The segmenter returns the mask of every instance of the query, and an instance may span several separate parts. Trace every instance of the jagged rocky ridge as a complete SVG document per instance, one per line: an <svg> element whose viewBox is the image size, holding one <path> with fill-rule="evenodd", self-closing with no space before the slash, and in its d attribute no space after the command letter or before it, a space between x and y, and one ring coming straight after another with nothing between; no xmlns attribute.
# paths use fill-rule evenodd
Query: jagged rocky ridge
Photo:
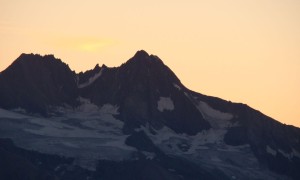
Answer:
<svg viewBox="0 0 300 180"><path fill-rule="evenodd" d="M0 74L0 107L4 110L0 111L0 137L10 138L19 148L30 149L47 154L59 154L77 159L72 162L90 171L81 174L98 179L118 179L127 177L127 179L275 179L300 179L300 132L299 128L282 124L245 105L226 101L194 92L185 87L176 76L157 56L151 55L142 50L137 52L132 58L119 67L111 68L97 65L94 69L77 74L60 60L51 55L43 56L28 54L22 54L13 64ZM65 179L51 169L53 177ZM16 109L21 109L23 114L15 113ZM93 165L92 171L89 167L91 162L99 165ZM53 144L45 144L45 140ZM153 176L153 172L159 172Z"/></svg>

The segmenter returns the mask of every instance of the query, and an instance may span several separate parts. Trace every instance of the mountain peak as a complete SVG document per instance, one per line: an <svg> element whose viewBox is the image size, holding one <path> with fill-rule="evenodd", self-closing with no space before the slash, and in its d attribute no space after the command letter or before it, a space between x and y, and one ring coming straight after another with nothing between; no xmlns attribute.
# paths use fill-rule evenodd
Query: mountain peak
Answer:
<svg viewBox="0 0 300 180"><path fill-rule="evenodd" d="M60 60L56 58L55 57L53 54L47 54L43 56L44 55L29 53L31 54L22 53L17 59L17 60L20 59L30 59L34 58L45 59L51 59Z"/></svg>
<svg viewBox="0 0 300 180"><path fill-rule="evenodd" d="M62 59L57 58L52 54L48 54L44 55L29 53L31 54L22 53L10 66L8 69L12 68L21 67L19 66L30 68L39 68L42 66L65 66L68 68L70 67L65 63L60 60Z"/></svg>
<svg viewBox="0 0 300 180"><path fill-rule="evenodd" d="M158 57L154 55L150 55L144 50L138 50L132 58L131 58L124 64L122 64L126 66L129 65L131 67L139 68L143 68L144 67L148 68L156 66L164 66L164 63Z"/></svg>
<svg viewBox="0 0 300 180"><path fill-rule="evenodd" d="M134 56L134 58L144 58L149 57L149 54L144 50L139 50L139 52L138 50Z"/></svg>
<svg viewBox="0 0 300 180"><path fill-rule="evenodd" d="M55 58L54 55L46 55L42 56L38 54L26 54L22 53L2 74L2 79L0 79L0 86L12 88L8 91L4 88L0 88L0 99L1 107L11 109L21 107L25 109L29 112L39 113L45 115L47 114L47 105L59 105L66 102L67 103L74 104L74 99L77 95L77 86L75 80L75 73L70 69L68 65L63 62L59 59ZM17 99L14 98L16 95Z"/></svg>
<svg viewBox="0 0 300 180"><path fill-rule="evenodd" d="M95 69L100 69L100 67L98 63L97 63L94 68Z"/></svg>

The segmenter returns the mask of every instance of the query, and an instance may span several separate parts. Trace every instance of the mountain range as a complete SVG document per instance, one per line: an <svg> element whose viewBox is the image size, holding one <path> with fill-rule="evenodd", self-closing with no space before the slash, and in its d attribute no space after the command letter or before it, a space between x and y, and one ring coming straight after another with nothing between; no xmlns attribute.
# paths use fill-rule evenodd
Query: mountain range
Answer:
<svg viewBox="0 0 300 180"><path fill-rule="evenodd" d="M0 73L0 179L139 179L185 179L189 180L200 179L300 179L300 128L283 124L244 104L227 101L192 91L183 85L175 74L163 62L158 56L150 55L145 50L140 50L130 60L118 67L97 66L85 72L76 73L70 69L68 65L51 55L22 54L6 69Z"/></svg>

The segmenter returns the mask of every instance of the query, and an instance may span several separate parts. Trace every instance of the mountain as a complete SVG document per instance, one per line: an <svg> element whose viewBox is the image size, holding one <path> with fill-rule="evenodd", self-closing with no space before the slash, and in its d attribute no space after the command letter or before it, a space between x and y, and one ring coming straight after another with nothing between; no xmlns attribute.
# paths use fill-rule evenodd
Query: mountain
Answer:
<svg viewBox="0 0 300 180"><path fill-rule="evenodd" d="M9 179L21 179L11 174L18 166L10 161L18 161L23 162L20 166L26 166L28 170L28 179L42 179L47 176L51 179L189 179L300 179L300 129L295 127L283 124L244 104L236 103L205 95L189 90L163 62L160 58L141 50L125 63L118 67L110 68L104 65L97 65L91 70L77 74L64 63L52 55L43 56L30 54L23 54L10 66L0 74L0 123L0 157L9 157L0 166L7 168L0 172L0 176Z"/></svg>
<svg viewBox="0 0 300 180"><path fill-rule="evenodd" d="M46 115L47 109L53 106L61 105L63 103L73 104L75 103L74 99L79 95L76 84L75 73L70 70L68 66L58 59L55 59L53 55L49 55L42 57L38 55L28 54L23 54L12 63L7 69L1 72L0 81L0 97L1 107L8 109L11 109L21 107L32 113L38 113Z"/></svg>
<svg viewBox="0 0 300 180"><path fill-rule="evenodd" d="M184 87L172 71L157 57L152 55L150 56L144 51L140 51L135 54L135 56L118 68L109 69L107 68L103 68L99 71L102 75L92 85L80 89L82 97L89 99L95 104L100 106L107 103L116 105L119 107L120 115L120 119L125 122L124 131L129 133L142 125L145 126L148 122L151 127L160 128L166 125L178 133L194 134L210 127L209 123L205 121L198 109L194 105L178 88L184 88ZM94 78L98 74L94 74Z"/></svg>

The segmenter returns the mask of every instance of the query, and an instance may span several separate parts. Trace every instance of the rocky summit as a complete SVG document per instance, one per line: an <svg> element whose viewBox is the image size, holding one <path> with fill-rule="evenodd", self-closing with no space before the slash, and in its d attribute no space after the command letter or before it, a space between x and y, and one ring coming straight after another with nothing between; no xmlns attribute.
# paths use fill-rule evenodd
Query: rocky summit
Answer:
<svg viewBox="0 0 300 180"><path fill-rule="evenodd" d="M169 180L224 179L300 179L300 128L283 124L244 104L236 103L205 95L190 90L182 84L176 75L163 62L158 56L150 55L142 49L125 63L118 67L97 66L85 72L76 73L60 60L51 55L42 56L31 54L23 54L6 69L0 75L0 179L60 179L64 180L73 179L165 179Z"/></svg>

